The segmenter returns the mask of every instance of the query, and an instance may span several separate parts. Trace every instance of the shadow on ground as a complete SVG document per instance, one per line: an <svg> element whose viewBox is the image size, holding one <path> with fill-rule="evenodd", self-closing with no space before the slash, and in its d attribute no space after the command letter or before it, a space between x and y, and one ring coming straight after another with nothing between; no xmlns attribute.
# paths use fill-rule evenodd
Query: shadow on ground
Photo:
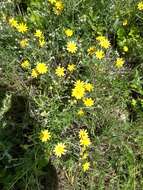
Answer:
<svg viewBox="0 0 143 190"><path fill-rule="evenodd" d="M26 152L27 150L23 149L21 145L31 145L33 142L28 138L33 132L34 128L34 124L36 123L35 119L30 117L29 110L29 102L28 98L20 95L13 95L11 101L11 106L9 110L5 113L1 122L6 122L6 127L1 129L0 130L0 144L3 144L3 148L0 147L0 156L3 156L0 161L1 161L0 168L0 190L7 190L6 183L13 183L13 181L12 177L15 178L15 174L17 171L17 167L12 167L17 164L19 164L21 158L28 154ZM43 171L42 172L42 175L39 175L39 180L38 178L39 186L38 188L37 186L37 190L41 189L42 190L58 190L58 177L56 169L53 165L49 162L46 166L42 167L39 172ZM21 186L22 181L23 183L23 178L21 178L10 190L23 190L23 185ZM0 90L0 106L2 106L2 101L4 98L6 93L3 88L3 90ZM29 190L33 190L30 186L25 189ZM18 162L13 164L13 160L18 160L16 161ZM31 149L27 149L32 152L32 145ZM33 177L34 175L34 171L30 171L33 172ZM36 190L36 187L33 189ZM7 150L7 155L6 153Z"/></svg>

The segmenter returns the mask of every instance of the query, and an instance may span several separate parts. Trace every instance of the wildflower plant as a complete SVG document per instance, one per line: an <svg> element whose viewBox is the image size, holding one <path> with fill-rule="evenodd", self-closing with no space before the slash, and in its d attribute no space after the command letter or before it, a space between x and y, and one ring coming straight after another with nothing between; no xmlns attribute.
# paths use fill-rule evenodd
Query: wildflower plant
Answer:
<svg viewBox="0 0 143 190"><path fill-rule="evenodd" d="M130 110L136 113L138 109L142 113L143 102L142 99L142 79L140 76L142 72L142 39L140 26L136 24L135 20L142 24L142 1L137 2L133 8L134 2L131 0L122 7L122 2L118 1L114 2L109 0L105 2L85 1L43 0L30 1L24 2L20 1L16 3L12 1L4 2L0 13L1 18L0 23L1 36L0 43L0 55L1 59L0 68L0 75L1 79L0 90L0 121L1 125L0 130L0 157L2 161L0 168L0 185L6 189L14 189L15 187L23 189L42 189L43 174L45 177L45 168L51 163L56 169L63 172L65 184L64 189L99 189L103 188L116 189L123 189L127 188L132 189L133 183L137 185L138 190L142 185L141 163L138 159L142 146L141 125L142 121L139 115L138 120L134 121L130 120ZM131 58L138 55L140 64L138 72L134 70L130 71ZM134 50L133 45L138 47L139 51ZM131 98L133 92L136 92L135 98ZM127 82L132 78L131 83ZM132 171L137 171L132 175ZM136 182L137 177L139 182Z"/></svg>

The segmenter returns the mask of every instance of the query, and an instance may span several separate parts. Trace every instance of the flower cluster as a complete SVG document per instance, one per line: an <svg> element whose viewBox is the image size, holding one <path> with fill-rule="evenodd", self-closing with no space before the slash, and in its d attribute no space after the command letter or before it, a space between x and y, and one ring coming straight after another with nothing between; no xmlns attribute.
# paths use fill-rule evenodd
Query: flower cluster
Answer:
<svg viewBox="0 0 143 190"><path fill-rule="evenodd" d="M81 131L80 129L79 135L80 141L80 145L84 147L84 148L88 147L91 143L91 142L88 135L87 130L82 129Z"/></svg>
<svg viewBox="0 0 143 190"><path fill-rule="evenodd" d="M77 51L77 45L75 41L71 40L67 42L66 47L67 51L72 54L75 54ZM74 30L67 28L69 29L66 29L64 30L66 37L70 38L71 37L72 37L74 32L72 31Z"/></svg>
<svg viewBox="0 0 143 190"><path fill-rule="evenodd" d="M98 48L97 50L95 46L90 46L87 50L88 55L92 56L93 55L95 54L97 59L101 60L102 59L105 57L105 52L101 49ZM106 38L108 37L103 36L99 36L96 38L97 42L97 43L100 47L101 48L107 49L110 48L111 45L108 39Z"/></svg>
<svg viewBox="0 0 143 190"><path fill-rule="evenodd" d="M77 80L74 85L74 88L72 90L72 97L74 97L78 100L82 100L85 106L90 107L94 105L94 100L92 98L86 97L86 92L90 92L93 91L93 85L90 83L86 83L80 80Z"/></svg>
<svg viewBox="0 0 143 190"><path fill-rule="evenodd" d="M38 75L47 73L48 69L48 68L45 63L37 63L36 68L32 69L31 74L31 75L33 78L37 78L38 76ZM41 30L37 29L34 34L34 38L35 36L37 40L38 38L39 46L42 47L46 44L43 32ZM65 71L66 71L64 67L58 66L55 71L55 73L58 77L62 77L65 76ZM72 53L75 53L77 49L76 44L73 42L68 42L67 45L67 50ZM19 41L19 43L21 48L26 48L29 44L29 39L27 38L25 38ZM21 67L26 70L30 68L30 64L28 60L21 62ZM68 64L67 67L67 72L68 70L71 74L75 69L76 68L75 64ZM70 29L66 29L65 31L65 35L66 33L67 37L69 37L73 35L73 31ZM14 27L17 26L17 21L14 19L12 19L8 22L12 23L10 25Z"/></svg>
<svg viewBox="0 0 143 190"><path fill-rule="evenodd" d="M83 163L82 164L83 171L86 172L88 169L89 171L90 163L88 160L88 148L91 144L91 142L87 132L87 130L81 129L79 132L79 136L81 148L80 155Z"/></svg>
<svg viewBox="0 0 143 190"><path fill-rule="evenodd" d="M99 182L100 178L104 182L111 173L115 174L112 184L117 184L118 172L115 167L116 173L110 169L111 164L109 155L111 151L116 153L116 145L113 151L109 149L106 158L101 159L105 153L104 147L108 146L112 141L112 137L117 136L120 130L116 130L116 126L121 126L124 130L124 124L126 129L130 127L128 116L130 113L124 108L128 107L137 113L139 107L143 108L143 102L140 90L142 86L140 76L141 68L135 65L129 69L125 64L125 59L127 59L127 63L134 63L136 56L139 63L142 57L141 53L142 33L143 0L138 0L136 3L124 1L124 10L120 10L121 5L119 0L115 3L108 1L105 6L104 1L84 1L48 0L44 1L38 0L30 0L25 2L26 9L19 1L16 4L9 0L7 5L13 9L5 11L2 6L2 19L0 26L2 43L1 44L2 55L5 55L4 60L2 56L0 70L5 86L14 86L12 91L16 91L16 95L23 93L24 97L28 98L28 112L25 116L22 121L24 128L33 127L29 130L21 130L26 134L21 143L22 147L22 156L24 160L27 155L32 159L36 154L36 164L40 163L41 167L36 168L41 173L49 160L58 168L58 164L63 164L67 171L63 172L75 189L93 188L100 189L99 185L104 186ZM132 79L136 78L140 80L138 85L134 84L138 80L132 81L129 86L126 81L121 79ZM96 185L92 182L92 187L86 184L88 179L96 181ZM17 181L16 185L20 188L20 184L24 187L23 179ZM127 93L126 91L135 91L137 95L132 99L132 93ZM95 172L94 164L96 161L96 159L99 166ZM106 170L100 172L103 161ZM95 134L101 137L100 142L95 139ZM95 6L97 10L102 10L106 11L103 17L102 11L95 12ZM14 168L14 175L18 170L18 178L20 168ZM6 172L8 184L12 184L10 179ZM35 164L32 167L30 171L35 171ZM25 117L30 119L25 124ZM25 147L25 140L29 142ZM77 176L73 176L74 172L77 172ZM82 181L84 175L85 186ZM5 121L3 126L7 125L7 121ZM38 156L37 152L43 154ZM11 14L15 17L7 16ZM32 146L34 151L30 151ZM44 155L46 159L42 161ZM88 172L89 176L83 172ZM79 186L75 186L77 181ZM124 133L129 130L121 131ZM108 174L103 176L101 173ZM21 134L16 137L22 137ZM37 184L34 182L33 187ZM8 80L4 80L6 76ZM16 142L20 142L19 138ZM110 171L106 171L108 167ZM27 184L27 188L31 189ZM11 94L8 90L8 95ZM6 37L9 39L5 41ZM26 148L26 155L24 152ZM9 153L13 152L8 150Z"/></svg>
<svg viewBox="0 0 143 190"><path fill-rule="evenodd" d="M105 53L103 49L98 49L94 46L90 46L87 50L88 55L91 56L95 55L98 60L102 60L105 56ZM108 37L103 36L99 36L97 37L96 38L97 42L100 47L105 49L105 50L111 47L110 41L106 38ZM123 58L117 58L116 63L115 61L115 65L117 68L121 68L124 64L125 62ZM128 52L128 47L126 46L124 46L123 49L124 52ZM126 19L123 23L124 26L126 21L127 23L127 21Z"/></svg>
<svg viewBox="0 0 143 190"><path fill-rule="evenodd" d="M76 70L76 65L72 63L73 59L72 58L75 57L75 63L76 61L76 53L80 51L81 55L83 51L79 50L83 43L80 44L78 40L74 40L77 38L75 37L76 31L68 26L64 31L65 47L60 48L65 50L69 53L64 53L70 57L69 64L62 62L58 63L55 68L51 67L50 69L50 73L52 76L52 69L54 70L54 74L58 77L53 76L58 80L61 79L71 78L71 73ZM78 110L77 114L80 116L84 116L86 109L94 106L94 99L92 98L94 89L93 84L80 80L76 80L72 89L71 95L74 99L73 101L80 103L85 107ZM87 53L84 55L89 58L96 57L100 61L107 56L106 54L111 46L110 42L106 36L100 36L96 37L95 41L96 43L96 47L93 43L89 48L85 49ZM81 129L79 132L79 136L80 154L82 162L82 168L84 172L88 171L90 167L89 154L88 150L91 144L91 141L88 134L87 130ZM21 66L23 70L30 71L31 77L36 78L40 75L44 75L48 72L49 68L46 63L42 62L38 62L34 63L34 66L30 63L32 59L25 59L21 62ZM9 21L10 26L18 31L20 34L21 39L19 40L19 44L21 48L27 48L30 44L30 35L25 36L21 37L21 34L25 34L28 30L27 24L23 22L18 23L18 21L13 18L10 18ZM67 153L68 147L65 143L59 142L52 148L52 151L56 157L60 158ZM36 29L34 33L31 34L34 36L34 41L38 42L38 50L41 50L41 47L44 47L46 43L46 39L44 35L44 31L39 30L41 29ZM52 7L56 15L60 15L64 9L64 3L60 0L48 0ZM44 144L50 141L51 137L51 133L48 129L44 129L39 133L39 138ZM125 62L123 58L117 58L114 64L117 68L121 68ZM138 5L138 9L142 11L142 1ZM127 52L128 51L128 47L124 46L122 51ZM128 21L124 19L123 26L127 25ZM42 48L43 51L46 48ZM42 60L41 58L38 60ZM62 29L63 32L63 26Z"/></svg>
<svg viewBox="0 0 143 190"><path fill-rule="evenodd" d="M42 31L38 29L37 31L36 29L36 33L35 31L34 36L38 39L39 43L39 46L42 47L46 44L46 42Z"/></svg>
<svg viewBox="0 0 143 190"><path fill-rule="evenodd" d="M59 77L64 77L66 73L66 69L62 66L58 66L55 70L55 74ZM70 71L68 72L73 73L73 71L74 71L76 67L75 64L68 64L67 67L67 71Z"/></svg>
<svg viewBox="0 0 143 190"><path fill-rule="evenodd" d="M66 149L66 145L63 143L57 143L59 144L55 145L55 147L53 151L56 156L59 157L60 157L65 154L67 150ZM39 140L40 138L41 142L45 143L51 139L51 132L50 134L49 130L45 129L43 130L41 130L39 136Z"/></svg>
<svg viewBox="0 0 143 190"><path fill-rule="evenodd" d="M33 78L37 78L38 76L38 75L47 73L48 69L47 65L44 63L37 62L36 67L32 69L31 74L31 75ZM10 26L15 28L19 31L17 32L23 33L27 32L28 29L26 24L22 23L17 24L19 23L13 18L10 18L9 21ZM40 30L36 30L34 34L34 36L38 39L39 43L39 46L42 47L44 46L46 42L45 43L45 39L42 31ZM19 41L19 43L21 48L26 48L29 44L29 39L27 38L25 38ZM30 67L31 66L29 61L28 60L24 60L23 62L22 60L21 67L24 69L29 69Z"/></svg>

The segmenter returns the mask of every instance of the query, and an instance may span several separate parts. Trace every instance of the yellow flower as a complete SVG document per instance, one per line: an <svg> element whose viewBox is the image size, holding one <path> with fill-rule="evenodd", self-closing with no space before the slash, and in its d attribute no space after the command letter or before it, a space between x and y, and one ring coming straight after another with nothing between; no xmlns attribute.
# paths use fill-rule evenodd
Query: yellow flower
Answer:
<svg viewBox="0 0 143 190"><path fill-rule="evenodd" d="M34 36L38 38L39 39L39 43L40 47L43 47L46 43L45 38L44 40L44 36L41 30L36 30L36 33L35 31Z"/></svg>
<svg viewBox="0 0 143 190"><path fill-rule="evenodd" d="M47 0L52 4L56 3L56 0Z"/></svg>
<svg viewBox="0 0 143 190"><path fill-rule="evenodd" d="M77 49L77 46L75 42L73 41L71 41L67 43L67 51L71 53L76 53Z"/></svg>
<svg viewBox="0 0 143 190"><path fill-rule="evenodd" d="M45 63L38 63L36 67L36 69L39 74L43 74L47 73L48 69L48 68Z"/></svg>
<svg viewBox="0 0 143 190"><path fill-rule="evenodd" d="M128 20L126 18L123 22L123 26L126 26L128 24Z"/></svg>
<svg viewBox="0 0 143 190"><path fill-rule="evenodd" d="M102 50L98 50L95 52L97 59L99 59L100 60L105 57L105 55L103 51Z"/></svg>
<svg viewBox="0 0 143 190"><path fill-rule="evenodd" d="M87 138L88 138L88 133L86 129L80 129L79 133L79 137L80 139Z"/></svg>
<svg viewBox="0 0 143 190"><path fill-rule="evenodd" d="M98 36L96 39L99 43L101 47L105 48L106 49L110 47L110 43L108 39L104 36Z"/></svg>
<svg viewBox="0 0 143 190"><path fill-rule="evenodd" d="M30 64L28 60L26 60L22 62L21 65L22 68L27 69L29 68Z"/></svg>
<svg viewBox="0 0 143 190"><path fill-rule="evenodd" d="M100 46L106 49L110 47L110 43L108 39L106 37L102 36L98 36L96 39L98 40L96 41L99 41Z"/></svg>
<svg viewBox="0 0 143 190"><path fill-rule="evenodd" d="M19 43L22 49L23 48L24 48L28 46L29 45L28 40L29 39L22 39Z"/></svg>
<svg viewBox="0 0 143 190"><path fill-rule="evenodd" d="M95 46L92 46L87 49L88 55L93 55L94 54L96 50Z"/></svg>
<svg viewBox="0 0 143 190"><path fill-rule="evenodd" d="M64 5L62 1L58 0L60 1L56 1L55 4L55 8L60 11L62 11L64 9Z"/></svg>
<svg viewBox="0 0 143 190"><path fill-rule="evenodd" d="M136 106L137 102L135 99L132 99L131 104L134 106Z"/></svg>
<svg viewBox="0 0 143 190"><path fill-rule="evenodd" d="M143 1L142 1L138 3L138 10L141 10L142 12L143 8Z"/></svg>
<svg viewBox="0 0 143 190"><path fill-rule="evenodd" d="M36 33L35 31L34 36L38 38L42 38L43 36L43 34L41 30L36 30Z"/></svg>
<svg viewBox="0 0 143 190"><path fill-rule="evenodd" d="M15 27L15 29L18 25L17 21L13 18L10 18L9 21L9 23L11 27Z"/></svg>
<svg viewBox="0 0 143 190"><path fill-rule="evenodd" d="M75 69L75 65L73 64L68 64L67 70L70 70L68 71L73 72Z"/></svg>
<svg viewBox="0 0 143 190"><path fill-rule="evenodd" d="M46 43L45 39L44 38L40 38L39 41L40 48L41 47L43 47Z"/></svg>
<svg viewBox="0 0 143 190"><path fill-rule="evenodd" d="M65 33L67 37L71 37L73 34L73 30L69 29L67 29L66 28Z"/></svg>
<svg viewBox="0 0 143 190"><path fill-rule="evenodd" d="M110 43L108 39L104 39L104 40L100 42L100 46L106 49L110 47Z"/></svg>
<svg viewBox="0 0 143 190"><path fill-rule="evenodd" d="M121 68L125 62L123 59L124 58L117 58L116 63L115 63L117 68Z"/></svg>
<svg viewBox="0 0 143 190"><path fill-rule="evenodd" d="M82 99L84 97L85 93L84 82L79 80L77 82L76 80L75 86L72 90L72 96L76 98L77 99Z"/></svg>
<svg viewBox="0 0 143 190"><path fill-rule="evenodd" d="M74 85L76 87L80 87L84 88L84 84L85 84L83 81L79 80L77 80Z"/></svg>
<svg viewBox="0 0 143 190"><path fill-rule="evenodd" d="M42 142L46 142L46 141L50 140L51 136L51 133L47 130L42 130L40 133L40 139Z"/></svg>
<svg viewBox="0 0 143 190"><path fill-rule="evenodd" d="M25 23L21 23L17 25L17 28L18 32L24 33L27 32L28 29L26 24Z"/></svg>
<svg viewBox="0 0 143 190"><path fill-rule="evenodd" d="M98 41L101 41L105 39L105 37L103 36L100 36L96 37L97 42Z"/></svg>
<svg viewBox="0 0 143 190"><path fill-rule="evenodd" d="M81 109L76 113L80 116L82 116L86 113L82 110L84 109Z"/></svg>
<svg viewBox="0 0 143 190"><path fill-rule="evenodd" d="M55 146L54 151L55 155L58 157L60 157L65 154L67 150L66 151L66 147L64 143L59 143Z"/></svg>
<svg viewBox="0 0 143 190"><path fill-rule="evenodd" d="M60 15L64 8L64 6L63 2L59 0L60 1L55 1L54 7L55 6L53 9L56 15Z"/></svg>
<svg viewBox="0 0 143 190"><path fill-rule="evenodd" d="M66 74L64 73L65 71L64 67L58 66L55 72L57 76L62 77Z"/></svg>
<svg viewBox="0 0 143 190"><path fill-rule="evenodd" d="M84 97L85 93L85 89L80 87L78 88L74 88L72 91L72 96L76 98L76 99L80 99Z"/></svg>
<svg viewBox="0 0 143 190"><path fill-rule="evenodd" d="M80 141L80 145L87 147L91 144L91 142L89 138L90 137L83 137L85 138L81 138Z"/></svg>
<svg viewBox="0 0 143 190"><path fill-rule="evenodd" d="M82 156L82 160L86 160L89 154L88 153L84 153Z"/></svg>
<svg viewBox="0 0 143 190"><path fill-rule="evenodd" d="M90 107L94 105L94 100L93 102L92 98L85 98L84 100L83 98L84 105L88 107Z"/></svg>
<svg viewBox="0 0 143 190"><path fill-rule="evenodd" d="M124 52L128 52L128 47L126 46L124 46L123 49Z"/></svg>
<svg viewBox="0 0 143 190"><path fill-rule="evenodd" d="M90 83L85 83L84 88L85 86L85 89L89 92L93 91L93 85Z"/></svg>
<svg viewBox="0 0 143 190"><path fill-rule="evenodd" d="M36 69L32 69L31 75L33 78L37 78L38 76L38 71L37 73Z"/></svg>
<svg viewBox="0 0 143 190"><path fill-rule="evenodd" d="M82 166L83 168L83 170L85 173L88 169L89 171L90 165L90 163L89 162L85 162Z"/></svg>
<svg viewBox="0 0 143 190"><path fill-rule="evenodd" d="M85 148L89 146L91 143L90 139L88 135L87 130L82 129L79 131L80 145L81 145L85 147Z"/></svg>

